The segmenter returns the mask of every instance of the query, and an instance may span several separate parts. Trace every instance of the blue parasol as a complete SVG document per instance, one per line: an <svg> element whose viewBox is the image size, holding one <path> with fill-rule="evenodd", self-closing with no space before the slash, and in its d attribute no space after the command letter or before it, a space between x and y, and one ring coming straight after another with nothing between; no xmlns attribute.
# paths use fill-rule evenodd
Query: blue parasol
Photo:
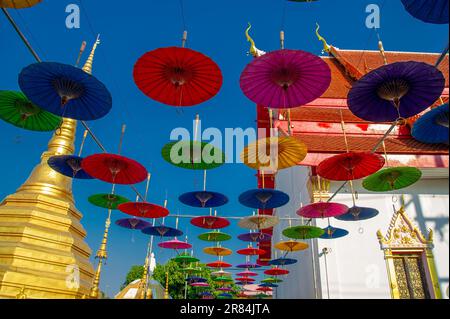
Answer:
<svg viewBox="0 0 450 319"><path fill-rule="evenodd" d="M145 221L135 218L127 218L125 219L120 219L115 222L115 224L123 228L135 230L142 230L151 226L151 224Z"/></svg>
<svg viewBox="0 0 450 319"><path fill-rule="evenodd" d="M269 261L269 265L274 266L284 266L296 264L298 261L299 260L288 258L281 258L277 259Z"/></svg>
<svg viewBox="0 0 450 319"><path fill-rule="evenodd" d="M240 195L239 202L244 206L256 209L273 209L281 207L287 204L290 199L288 195L280 191L272 189L254 189L246 192Z"/></svg>
<svg viewBox="0 0 450 319"><path fill-rule="evenodd" d="M264 288L264 287L271 288L275 288L279 287L279 285L271 283L263 283L258 286Z"/></svg>
<svg viewBox="0 0 450 319"><path fill-rule="evenodd" d="M68 155L61 155L59 156L54 156L49 158L47 162L50 167L57 172L68 177L78 179L94 179L82 169L81 164L83 158L78 156Z"/></svg>
<svg viewBox="0 0 450 319"><path fill-rule="evenodd" d="M331 227L333 226L327 226L329 227L322 229L326 232L319 238L324 239L336 239L344 237L348 235L349 233L349 232L343 229L337 228Z"/></svg>
<svg viewBox="0 0 450 319"><path fill-rule="evenodd" d="M449 0L401 0L406 10L413 16L418 19L428 23L439 24L449 24Z"/></svg>
<svg viewBox="0 0 450 319"><path fill-rule="evenodd" d="M339 216L335 218L341 221L359 221L371 219L375 217L379 214L379 211L373 208L363 207L359 207L355 206L351 208L350 208L348 212L344 215Z"/></svg>
<svg viewBox="0 0 450 319"><path fill-rule="evenodd" d="M183 235L182 231L175 228L168 227L168 226L161 225L159 226L154 226L148 227L142 230L143 233L147 235L153 236L164 237L179 237Z"/></svg>
<svg viewBox="0 0 450 319"><path fill-rule="evenodd" d="M103 117L108 114L112 107L112 96L103 83L91 75L78 68L65 64L50 62L39 62L31 65L23 69L19 76L19 86L26 96L35 104L41 108L50 112L56 115L77 120L95 120Z"/></svg>
<svg viewBox="0 0 450 319"><path fill-rule="evenodd" d="M416 121L413 127L412 132L412 136L417 140L423 143L437 144L438 143L449 143L449 104L445 104L433 109L425 114Z"/></svg>
<svg viewBox="0 0 450 319"><path fill-rule="evenodd" d="M224 195L216 192L202 191L195 192L191 192L183 194L179 198L180 202L188 206L200 208L213 208L222 206L228 203L228 198Z"/></svg>

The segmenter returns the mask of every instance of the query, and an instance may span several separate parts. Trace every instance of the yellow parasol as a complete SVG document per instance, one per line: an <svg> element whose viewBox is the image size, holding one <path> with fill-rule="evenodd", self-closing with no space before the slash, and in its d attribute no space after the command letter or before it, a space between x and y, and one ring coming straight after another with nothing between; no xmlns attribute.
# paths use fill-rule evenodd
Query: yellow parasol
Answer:
<svg viewBox="0 0 450 319"><path fill-rule="evenodd" d="M0 0L0 7L3 8L10 8L17 9L28 8L38 4L39 3L43 1L41 0Z"/></svg>
<svg viewBox="0 0 450 319"><path fill-rule="evenodd" d="M229 248L217 247L208 247L203 250L205 254L217 256L219 257L228 256L232 254L232 250L228 249Z"/></svg>
<svg viewBox="0 0 450 319"><path fill-rule="evenodd" d="M241 155L241 159L244 164L253 169L260 170L260 169L277 171L295 166L304 160L307 154L307 146L296 138L287 136L288 137L273 137L257 140L246 147Z"/></svg>
<svg viewBox="0 0 450 319"><path fill-rule="evenodd" d="M305 250L309 248L309 246L307 243L295 241L282 241L284 242L280 242L275 245L275 248L286 252L294 252L301 251Z"/></svg>
<svg viewBox="0 0 450 319"><path fill-rule="evenodd" d="M271 228L275 226L279 223L279 219L277 216L265 215L253 215L255 216L248 217L243 219L238 223L239 227L246 229L255 230L261 230Z"/></svg>

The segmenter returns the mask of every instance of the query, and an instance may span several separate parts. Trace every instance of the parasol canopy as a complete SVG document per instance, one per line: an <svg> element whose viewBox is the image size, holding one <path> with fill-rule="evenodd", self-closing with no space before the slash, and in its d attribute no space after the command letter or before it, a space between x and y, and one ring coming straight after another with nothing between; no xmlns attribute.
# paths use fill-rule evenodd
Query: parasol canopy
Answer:
<svg viewBox="0 0 450 319"><path fill-rule="evenodd" d="M217 277L213 279L214 282L219 283L226 283L224 284L232 283L233 281L233 279L227 276L222 276L224 277Z"/></svg>
<svg viewBox="0 0 450 319"><path fill-rule="evenodd" d="M322 202L318 202L320 203L315 203L305 206L301 208L297 211L297 215L307 218L327 218L340 216L345 214L349 211L349 207L343 204L336 203Z"/></svg>
<svg viewBox="0 0 450 319"><path fill-rule="evenodd" d="M134 230L141 230L143 229L151 226L151 224L145 221L135 218L129 218L125 219L120 219L115 222L115 224L123 228Z"/></svg>
<svg viewBox="0 0 450 319"><path fill-rule="evenodd" d="M283 192L277 190L271 189L256 189L245 192L239 196L239 201L242 205L250 208L259 209L273 209L281 207L287 204L290 200L289 195Z"/></svg>
<svg viewBox="0 0 450 319"><path fill-rule="evenodd" d="M108 114L112 107L112 98L110 93L104 85L93 76L76 67L69 65L51 62L39 62L31 65L22 70L19 76L19 85L24 94L36 105L45 110L59 116L73 119L86 121L99 119Z"/></svg>
<svg viewBox="0 0 450 319"><path fill-rule="evenodd" d="M220 229L228 227L231 223L226 219L221 217L213 216L203 216L199 217L196 217L191 220L191 224L197 227L207 229Z"/></svg>
<svg viewBox="0 0 450 319"><path fill-rule="evenodd" d="M169 215L169 210L164 207L146 202L128 202L118 205L118 209L122 212L129 215L142 218L156 219L165 217Z"/></svg>
<svg viewBox="0 0 450 319"><path fill-rule="evenodd" d="M413 16L418 19L428 23L439 24L449 24L449 0L401 0L406 10Z"/></svg>
<svg viewBox="0 0 450 319"><path fill-rule="evenodd" d="M190 192L184 194L179 197L179 201L188 206L199 208L214 208L223 206L227 204L229 200L225 195L216 192L202 191L198 191L194 192Z"/></svg>
<svg viewBox="0 0 450 319"><path fill-rule="evenodd" d="M242 228L252 230L261 230L271 228L279 224L279 219L277 216L267 215L256 215L248 217L247 217L239 221L238 225Z"/></svg>
<svg viewBox="0 0 450 319"><path fill-rule="evenodd" d="M212 231L214 232L210 232L199 235L198 238L203 241L210 242L222 242L227 241L232 239L232 236L222 232L216 231Z"/></svg>
<svg viewBox="0 0 450 319"><path fill-rule="evenodd" d="M207 267L221 269L226 268L230 268L232 265L228 263L221 261L217 261L215 262L209 263L206 265Z"/></svg>
<svg viewBox="0 0 450 319"><path fill-rule="evenodd" d="M221 257L225 256L229 256L232 254L232 250L222 247L208 247L203 250L203 252L206 254Z"/></svg>
<svg viewBox="0 0 450 319"><path fill-rule="evenodd" d="M220 90L223 80L221 72L217 64L208 57L196 51L187 48L171 47L166 48L160 48L145 54L138 60L134 68L134 80L139 89L146 95L152 99L167 105L181 107L197 105L210 99L216 95Z"/></svg>
<svg viewBox="0 0 450 319"><path fill-rule="evenodd" d="M264 169L269 170L280 170L292 167L297 165L304 160L307 154L307 147L304 143L293 137L268 137L270 138L261 139L250 144L246 147L244 149L240 156L241 161L247 166L253 169L258 170Z"/></svg>
<svg viewBox="0 0 450 319"><path fill-rule="evenodd" d="M258 256L263 255L267 252L266 251L262 249L255 248L249 247L251 248L242 249L237 251L238 254L248 256Z"/></svg>
<svg viewBox="0 0 450 319"><path fill-rule="evenodd" d="M279 250L292 253L293 252L301 251L305 250L309 248L309 245L306 243L294 241L285 241L275 244L275 248Z"/></svg>
<svg viewBox="0 0 450 319"><path fill-rule="evenodd" d="M252 278L246 277L238 277L240 278L236 278L236 281L243 283L247 283L246 284L252 283L256 281L257 280Z"/></svg>
<svg viewBox="0 0 450 319"><path fill-rule="evenodd" d="M371 219L375 217L379 214L379 211L373 208L363 207L359 207L355 206L351 208L350 208L348 212L345 214L340 216L334 217L337 219L343 221L359 221Z"/></svg>
<svg viewBox="0 0 450 319"><path fill-rule="evenodd" d="M96 194L98 195L93 195L88 198L88 201L93 205L102 208L108 209L117 210L120 204L129 202L129 200L125 197L113 194Z"/></svg>
<svg viewBox="0 0 450 319"><path fill-rule="evenodd" d="M385 160L381 155L369 152L350 152L331 157L321 162L317 168L318 175L326 179L334 181L347 181L361 179L371 175L383 168Z"/></svg>
<svg viewBox="0 0 450 319"><path fill-rule="evenodd" d="M0 8L6 8L19 9L28 8L38 4L43 1L41 0L0 0Z"/></svg>
<svg viewBox="0 0 450 319"><path fill-rule="evenodd" d="M84 158L78 156L70 155L60 155L58 156L53 156L49 158L47 162L50 167L57 172L63 175L71 178L80 179L94 179L83 170L81 165Z"/></svg>
<svg viewBox="0 0 450 319"><path fill-rule="evenodd" d="M148 172L146 168L137 162L133 160L120 155L111 154L107 154L97 154L86 157L82 162L82 167L88 174L97 179L108 183L124 185L130 185L139 183L147 179L148 175Z"/></svg>
<svg viewBox="0 0 450 319"><path fill-rule="evenodd" d="M391 191L398 190L408 187L414 184L421 179L422 173L419 169L412 167L399 167L395 168L388 168L378 172L375 174L366 178L363 182L363 187L367 190L375 192L387 192Z"/></svg>
<svg viewBox="0 0 450 319"><path fill-rule="evenodd" d="M296 264L298 262L296 259L286 258L281 258L277 259L269 261L269 265L274 266L284 266Z"/></svg>
<svg viewBox="0 0 450 319"><path fill-rule="evenodd" d="M207 279L202 277L189 277L185 280L189 283L198 282L207 282Z"/></svg>
<svg viewBox="0 0 450 319"><path fill-rule="evenodd" d="M235 267L242 269L255 269L263 267L260 265L248 262L247 263L238 265Z"/></svg>
<svg viewBox="0 0 450 319"><path fill-rule="evenodd" d="M348 96L348 105L353 114L362 119L372 122L393 122L400 118L410 118L420 113L437 101L442 94L445 84L445 78L441 71L431 65L421 62L408 61L389 64L381 67L367 74L354 84Z"/></svg>
<svg viewBox="0 0 450 319"><path fill-rule="evenodd" d="M200 268L196 267L185 267L187 268L182 268L181 271L183 273L187 273L188 275L197 274L198 274L202 272Z"/></svg>
<svg viewBox="0 0 450 319"><path fill-rule="evenodd" d="M208 143L195 141L179 141L167 144L162 150L161 154L165 161L177 167L186 169L197 170L208 170L217 168L221 166L225 163L225 154L219 149Z"/></svg>
<svg viewBox="0 0 450 319"><path fill-rule="evenodd" d="M194 282L196 283L191 283L190 285L191 287L200 288L208 288L211 286L208 283L204 282Z"/></svg>
<svg viewBox="0 0 450 319"><path fill-rule="evenodd" d="M0 91L0 118L6 122L20 128L32 131L46 132L56 130L62 124L62 118L55 115L40 108L34 104L21 92L7 91Z"/></svg>
<svg viewBox="0 0 450 319"><path fill-rule="evenodd" d="M221 271L216 271L211 273L211 276L218 277L231 277L231 273L223 270L219 270Z"/></svg>
<svg viewBox="0 0 450 319"><path fill-rule="evenodd" d="M297 239L304 240L318 238L324 234L324 230L320 228L312 226L297 226L295 227L291 227L286 229L281 233L285 236L292 239Z"/></svg>
<svg viewBox="0 0 450 319"><path fill-rule="evenodd" d="M164 237L178 237L183 235L183 232L180 230L163 225L159 225L161 226L154 226L143 229L142 232L147 235L153 236Z"/></svg>
<svg viewBox="0 0 450 319"><path fill-rule="evenodd" d="M200 260L188 254L181 254L176 257L172 259L174 261L181 264L188 264L193 263L201 261ZM197 281L198 283L198 280Z"/></svg>
<svg viewBox="0 0 450 319"><path fill-rule="evenodd" d="M272 237L271 235L261 232L250 232L252 233L243 234L238 236L238 239L245 242L267 242L271 241Z"/></svg>
<svg viewBox="0 0 450 319"><path fill-rule="evenodd" d="M274 283L262 283L258 286L261 288L276 288L280 286Z"/></svg>
<svg viewBox="0 0 450 319"><path fill-rule="evenodd" d="M271 292L274 290L270 287L265 286L261 287L261 286L256 289L258 291L259 291L267 293L267 292ZM262 298L260 299L268 298L269 296L265 294L259 294L255 295L255 298Z"/></svg>
<svg viewBox="0 0 450 319"><path fill-rule="evenodd" d="M273 277L268 277L270 278L267 278L261 281L262 283L266 283L273 284L281 283L284 281L281 279Z"/></svg>
<svg viewBox="0 0 450 319"><path fill-rule="evenodd" d="M227 293L221 293L223 294L219 294L217 297L217 299L232 299L233 296L231 294Z"/></svg>
<svg viewBox="0 0 450 319"><path fill-rule="evenodd" d="M221 288L217 288L216 291L223 292L231 292L232 290L232 288L228 287L219 287Z"/></svg>
<svg viewBox="0 0 450 319"><path fill-rule="evenodd" d="M280 267L274 267L272 268L265 271L264 270L264 274L271 276L281 276L288 275L290 272L288 270L279 268Z"/></svg>
<svg viewBox="0 0 450 319"><path fill-rule="evenodd" d="M299 107L309 103L315 100L325 93L331 82L331 71L329 67L320 57L304 51L298 50L278 50L266 54L253 60L244 70L241 75L240 82L240 86L242 91L249 99L259 105L272 108L283 109Z"/></svg>
<svg viewBox="0 0 450 319"><path fill-rule="evenodd" d="M161 248L167 249L182 250L188 249L192 248L192 245L186 242L183 242L177 239L159 243L158 246Z"/></svg>
<svg viewBox="0 0 450 319"><path fill-rule="evenodd" d="M251 272L253 271L245 270L247 271L240 272L236 274L237 276L242 277L256 277L259 275L255 272Z"/></svg>
<svg viewBox="0 0 450 319"><path fill-rule="evenodd" d="M343 229L337 228L330 226L329 226L323 230L326 232L319 238L324 239L336 239L344 237L348 235L349 233L348 231Z"/></svg>
<svg viewBox="0 0 450 319"><path fill-rule="evenodd" d="M427 143L431 144L438 143L442 143L449 144L449 104L445 104L433 109L422 116L415 122L411 133L414 138L419 141L423 143Z"/></svg>

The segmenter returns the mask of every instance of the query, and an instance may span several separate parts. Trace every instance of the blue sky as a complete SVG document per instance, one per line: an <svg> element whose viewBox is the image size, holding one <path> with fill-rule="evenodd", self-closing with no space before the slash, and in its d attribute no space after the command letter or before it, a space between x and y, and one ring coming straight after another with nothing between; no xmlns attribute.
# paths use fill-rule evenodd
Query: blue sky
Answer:
<svg viewBox="0 0 450 319"><path fill-rule="evenodd" d="M253 24L252 34L259 48L268 51L279 48L279 33L282 22L284 0L230 0L226 1L184 0L186 23L189 34L188 47L205 53L218 63L223 73L225 83L217 97L199 106L186 109L179 115L175 109L150 100L139 91L133 82L132 73L134 63L144 53L159 47L179 46L183 27L179 0L147 0L123 2L118 7L106 0L82 1L81 29L67 29L65 7L71 3L80 4L79 0L48 0L34 8L10 12L43 60L74 64L81 42L86 39L90 48L98 32L102 40L94 65L94 74L107 85L113 95L114 105L110 115L89 124L109 151L116 152L122 123L128 125L124 143L124 154L143 163L153 175L149 195L150 201L163 205L167 192L171 213L200 215L208 212L187 208L177 201L179 194L201 188L202 174L174 168L161 159L160 150L168 142L171 130L179 126L191 129L194 116L200 114L204 127L231 128L246 128L255 126L255 105L244 97L239 88L239 75L251 58L246 55L248 48L244 33L248 21ZM332 44L342 49L373 50L378 48L375 33L365 27L366 5L377 4L382 8L380 33L386 50L398 51L441 52L448 41L448 27L426 24L414 19L405 11L399 0L351 0L343 1L321 0L313 4L288 3L285 23L286 47L321 54L322 47L315 37L315 22L320 23L322 35ZM14 192L27 177L45 149L51 134L27 132L0 121L2 136L0 140L2 175L0 199ZM113 225L110 236L108 265L104 268L101 286L111 297L117 292L130 266L143 263L148 238L136 232L133 242L131 233ZM230 199L230 203L218 211L221 216L246 216L253 212L239 205L237 198L241 192L256 187L255 172L242 165L229 164L208 174L208 188L225 193ZM1 63L0 90L18 90L17 75L24 67L35 62L2 14L0 17L0 59ZM94 252L98 249L102 236L106 212L93 207L86 200L91 194L110 192L110 185L95 181L76 181L73 186L77 207L84 215L82 222L88 233L86 240ZM202 231L191 226L188 220L182 220L179 227L187 233L193 244L197 256L206 262L215 260L201 253L206 244L195 239ZM100 152L91 139L87 141L83 154L90 154ZM156 249L157 260L162 263L175 254ZM225 245L234 250L244 248L245 244L235 239ZM134 195L128 187L120 187L117 192L134 200ZM234 224L225 231L235 236L244 232ZM237 264L245 259L235 255L225 260ZM113 215L113 220L126 217L117 212ZM78 130L77 147L80 142L83 129ZM175 220L169 219L167 223L175 225ZM145 185L138 185L143 192Z"/></svg>

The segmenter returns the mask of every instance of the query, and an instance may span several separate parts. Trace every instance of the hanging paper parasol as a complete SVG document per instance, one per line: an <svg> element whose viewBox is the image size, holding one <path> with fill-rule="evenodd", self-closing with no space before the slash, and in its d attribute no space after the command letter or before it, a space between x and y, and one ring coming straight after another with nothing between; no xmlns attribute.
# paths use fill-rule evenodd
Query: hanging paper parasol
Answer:
<svg viewBox="0 0 450 319"><path fill-rule="evenodd" d="M203 241L210 242L223 242L232 239L232 236L229 235L218 231L214 231L214 232L205 233L198 236L199 239Z"/></svg>
<svg viewBox="0 0 450 319"><path fill-rule="evenodd" d="M58 156L53 156L49 158L47 162L50 167L57 172L63 175L71 178L80 179L94 179L82 169L82 164L83 158L78 156L70 155L60 155Z"/></svg>
<svg viewBox="0 0 450 319"><path fill-rule="evenodd" d="M211 144L202 142L186 141L179 141L167 144L162 150L162 156L164 160L173 165L180 168L196 170L208 170L217 168L221 166L225 163L225 154L220 149L216 148Z"/></svg>
<svg viewBox="0 0 450 319"><path fill-rule="evenodd" d="M232 265L228 263L226 263L222 261L215 261L217 262L208 263L206 266L210 268L215 268L219 269L224 268L230 268Z"/></svg>
<svg viewBox="0 0 450 319"><path fill-rule="evenodd" d="M307 218L327 218L340 216L345 214L349 211L349 207L343 204L333 203L320 202L318 203L311 204L303 207L297 211L297 215Z"/></svg>
<svg viewBox="0 0 450 319"><path fill-rule="evenodd" d="M92 205L102 208L108 209L117 210L120 204L129 202L129 200L125 197L113 194L98 194L89 197L88 200Z"/></svg>
<svg viewBox="0 0 450 319"><path fill-rule="evenodd" d="M274 290L270 287L264 286L261 287L261 286L256 289L258 291L265 292L268 293L266 292L271 292ZM254 296L257 298L261 298L261 299L269 297L268 295L264 294L258 294Z"/></svg>
<svg viewBox="0 0 450 319"><path fill-rule="evenodd" d="M219 287L221 288L217 288L216 291L221 292L231 292L232 290L232 288L228 287Z"/></svg>
<svg viewBox="0 0 450 319"><path fill-rule="evenodd" d="M251 248L242 249L237 251L238 254L248 256L258 256L263 255L267 252L266 251L261 249L255 248L249 247Z"/></svg>
<svg viewBox="0 0 450 319"><path fill-rule="evenodd" d="M245 242L267 242L271 241L272 237L271 235L263 233L264 232L253 232L251 233L243 234L238 236L238 239Z"/></svg>
<svg viewBox="0 0 450 319"><path fill-rule="evenodd" d="M293 137L269 137L271 138L262 139L250 144L245 148L240 157L241 161L247 166L253 169L258 170L264 169L269 170L280 170L292 167L297 165L304 160L307 154L307 148L305 144Z"/></svg>
<svg viewBox="0 0 450 319"><path fill-rule="evenodd" d="M281 258L277 259L269 261L269 265L274 266L284 266L296 264L298 262L296 259L284 258Z"/></svg>
<svg viewBox="0 0 450 319"><path fill-rule="evenodd" d="M164 237L179 237L183 235L183 232L180 230L163 225L159 225L161 226L154 226L143 229L142 232L147 235L153 236Z"/></svg>
<svg viewBox="0 0 450 319"><path fill-rule="evenodd" d="M192 248L192 245L188 244L190 243L180 241L177 239L159 243L158 246L161 248L167 249L182 250L188 249Z"/></svg>
<svg viewBox="0 0 450 319"><path fill-rule="evenodd" d="M255 215L243 219L238 223L239 227L246 229L253 230L261 230L271 228L279 224L279 219L277 216L267 215Z"/></svg>
<svg viewBox="0 0 450 319"><path fill-rule="evenodd" d="M206 282L209 281L205 278L199 277L189 277L185 280L189 283L200 282Z"/></svg>
<svg viewBox="0 0 450 319"><path fill-rule="evenodd" d="M153 204L146 202L128 202L118 206L118 209L122 212L129 215L137 217L153 219L163 218L169 215L169 210L163 207Z"/></svg>
<svg viewBox="0 0 450 319"><path fill-rule="evenodd" d="M116 221L115 224L123 228L135 230L141 230L143 229L151 226L151 224L145 221L135 218L130 218L126 219L121 219Z"/></svg>
<svg viewBox="0 0 450 319"><path fill-rule="evenodd" d="M38 4L43 1L41 0L0 0L0 8L6 8L19 9L28 8Z"/></svg>
<svg viewBox="0 0 450 319"><path fill-rule="evenodd" d="M208 283L200 282L196 282L198 283L194 283L190 284L191 287L198 288L210 288L210 285Z"/></svg>
<svg viewBox="0 0 450 319"><path fill-rule="evenodd" d="M271 189L256 189L245 192L239 196L239 202L244 206L256 209L273 209L281 207L287 204L290 200L289 195L283 192L277 190Z"/></svg>
<svg viewBox="0 0 450 319"><path fill-rule="evenodd" d="M236 281L243 283L248 284L254 283L256 280L252 278L247 277L243 277L241 278L236 278Z"/></svg>
<svg viewBox="0 0 450 319"><path fill-rule="evenodd" d="M305 250L309 248L309 245L306 243L294 241L282 241L284 242L280 242L275 245L275 248L279 250L292 253L293 252L301 251Z"/></svg>
<svg viewBox="0 0 450 319"><path fill-rule="evenodd" d="M388 168L378 172L374 175L370 176L363 181L363 187L367 190L375 192L387 192L391 191L398 190L408 187L414 184L421 179L422 173L419 169L412 167L399 167L395 168Z"/></svg>
<svg viewBox="0 0 450 319"><path fill-rule="evenodd" d="M124 185L130 185L139 183L147 179L148 173L144 166L133 160L120 155L110 154L96 154L85 158L82 162L82 167L88 174L97 179L108 183Z"/></svg>
<svg viewBox="0 0 450 319"><path fill-rule="evenodd" d="M367 121L374 122L393 122L400 118L410 118L420 113L437 101L442 94L445 84L445 79L441 71L431 65L421 62L408 61L389 64L381 67L367 74L354 84L348 96L348 101L349 109L358 117Z"/></svg>
<svg viewBox="0 0 450 319"><path fill-rule="evenodd" d="M261 288L277 288L280 286L274 283L262 283L258 286Z"/></svg>
<svg viewBox="0 0 450 319"><path fill-rule="evenodd" d="M374 153L366 152L350 152L331 157L321 162L317 168L317 174L326 179L334 181L347 181L360 179L371 175L383 168L385 160L382 156Z"/></svg>
<svg viewBox="0 0 450 319"><path fill-rule="evenodd" d="M348 212L345 214L340 216L334 217L337 219L343 221L358 221L367 220L376 217L379 213L379 211L373 208L361 207L353 206L355 207L350 208Z"/></svg>
<svg viewBox="0 0 450 319"><path fill-rule="evenodd" d="M215 96L220 90L223 81L221 72L216 63L206 56L191 49L174 47L160 48L145 54L138 60L134 68L134 80L139 89L146 95L152 99L165 104L179 107L196 105L204 102Z"/></svg>
<svg viewBox="0 0 450 319"><path fill-rule="evenodd" d="M193 263L201 261L200 260L188 254L182 254L172 259L174 261L181 264L188 264Z"/></svg>
<svg viewBox="0 0 450 319"><path fill-rule="evenodd" d="M231 277L231 273L223 270L219 270L221 271L216 271L211 273L211 276L216 277Z"/></svg>
<svg viewBox="0 0 450 319"><path fill-rule="evenodd" d="M62 118L56 116L49 112L43 110L35 105L21 92L7 91L0 91L0 118L6 122L20 128L32 131L37 131L44 132L56 130L62 123Z"/></svg>
<svg viewBox="0 0 450 319"><path fill-rule="evenodd" d="M181 271L183 273L185 273L189 275L198 274L199 274L203 271L199 268L197 267L185 267L187 268L182 268Z"/></svg>
<svg viewBox="0 0 450 319"><path fill-rule="evenodd" d="M266 283L273 284L282 283L283 281L283 280L276 278L272 277L268 277L270 278L267 278L261 281L262 283Z"/></svg>
<svg viewBox="0 0 450 319"><path fill-rule="evenodd" d="M414 138L420 142L433 144L434 143L442 143L449 144L449 104L445 104L433 109L422 116L415 122L411 133Z"/></svg>
<svg viewBox="0 0 450 319"><path fill-rule="evenodd" d="M344 237L348 235L349 233L348 231L343 229L337 228L331 227L333 226L329 226L323 230L326 232L319 238L324 239L335 239Z"/></svg>
<svg viewBox="0 0 450 319"><path fill-rule="evenodd" d="M180 196L179 201L188 206L199 208L213 208L220 207L228 203L228 198L224 195L216 192L202 191L192 192L186 193Z"/></svg>
<svg viewBox="0 0 450 319"><path fill-rule="evenodd" d="M19 85L24 94L35 104L41 108L62 117L86 121L99 119L108 114L112 107L112 98L110 93L104 85L93 76L78 68L68 65L50 62L40 62L29 66L22 70L19 76Z"/></svg>
<svg viewBox="0 0 450 319"><path fill-rule="evenodd" d="M272 108L283 109L299 107L309 103L315 100L325 93L331 82L331 71L329 67L320 57L304 51L296 50L278 50L264 55L252 61L244 70L240 79L240 85L243 92L248 98L257 104Z"/></svg>
<svg viewBox="0 0 450 319"><path fill-rule="evenodd" d="M230 224L230 222L224 218L219 217L215 216L202 216L200 217L196 217L191 220L191 224L197 227L205 229L220 229L228 227Z"/></svg>
<svg viewBox="0 0 450 319"><path fill-rule="evenodd" d="M247 271L237 273L236 275L240 277L256 277L259 275L255 272L254 272L246 270Z"/></svg>
<svg viewBox="0 0 450 319"><path fill-rule="evenodd" d="M225 293L221 293L223 294L219 294L217 297L217 299L232 299L233 296L231 294Z"/></svg>
<svg viewBox="0 0 450 319"><path fill-rule="evenodd" d="M232 250L228 249L229 248L217 247L208 247L203 250L204 253L210 255L221 257L225 256L229 256L232 254Z"/></svg>
<svg viewBox="0 0 450 319"><path fill-rule="evenodd" d="M235 267L242 269L255 269L263 267L260 265L248 262L248 263L238 265Z"/></svg>
<svg viewBox="0 0 450 319"><path fill-rule="evenodd" d="M406 10L413 16L418 19L428 23L439 24L449 24L449 0L401 0Z"/></svg>
<svg viewBox="0 0 450 319"><path fill-rule="evenodd" d="M297 239L304 240L318 238L324 234L324 230L320 228L312 226L298 226L294 227L288 228L283 231L283 235L289 238L293 239Z"/></svg>
<svg viewBox="0 0 450 319"><path fill-rule="evenodd" d="M218 277L213 279L214 282L221 284L229 284L233 282L233 279L229 277L225 277L226 276L222 277Z"/></svg>
<svg viewBox="0 0 450 319"><path fill-rule="evenodd" d="M265 271L264 270L264 274L271 276L281 276L288 275L290 272L287 270L276 267L269 269Z"/></svg>

